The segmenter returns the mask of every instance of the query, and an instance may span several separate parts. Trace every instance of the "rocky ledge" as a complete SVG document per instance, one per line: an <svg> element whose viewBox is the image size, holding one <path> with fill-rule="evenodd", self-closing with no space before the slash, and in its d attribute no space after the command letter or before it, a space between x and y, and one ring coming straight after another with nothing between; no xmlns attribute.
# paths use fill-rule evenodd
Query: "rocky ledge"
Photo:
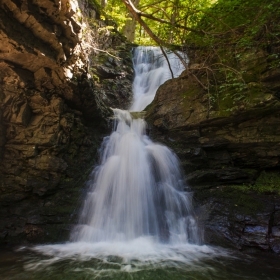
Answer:
<svg viewBox="0 0 280 280"><path fill-rule="evenodd" d="M239 64L248 86L234 106L229 94L240 94L236 91L225 92L220 91L219 95L211 95L211 86L206 89L205 84L205 76L202 72L203 65L192 64L179 78L168 81L160 87L152 104L147 107L147 119L151 127L151 136L155 139L166 144L176 152L181 160L185 171L187 181L194 191L195 204L200 207L197 211L200 220L205 223L206 241L212 243L220 245L225 244L244 250L253 250L258 249L280 253L280 175L279 171L280 161L280 103L278 98L280 74L279 68L272 68L269 59L270 55L264 51L250 50L251 53L242 53L243 59Z"/></svg>

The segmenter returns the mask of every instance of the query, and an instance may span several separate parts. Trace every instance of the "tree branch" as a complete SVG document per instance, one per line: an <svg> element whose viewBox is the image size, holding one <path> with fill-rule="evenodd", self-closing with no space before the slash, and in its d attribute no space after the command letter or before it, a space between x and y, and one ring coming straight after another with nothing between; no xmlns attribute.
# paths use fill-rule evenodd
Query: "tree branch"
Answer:
<svg viewBox="0 0 280 280"><path fill-rule="evenodd" d="M167 43L156 36L146 23L142 20L140 14L142 13L136 9L131 1L132 0L122 0L122 1L126 6L129 11L132 15L139 23L145 30L149 35L158 45L168 47L166 48L173 49L174 46L175 45L169 44ZM174 50L173 51L173 53L179 58L183 65L187 70L188 66L188 65L181 55L181 54Z"/></svg>
<svg viewBox="0 0 280 280"><path fill-rule="evenodd" d="M169 69L171 73L172 79L174 79L174 76L170 63L165 51L164 50L164 49L161 45L160 48L162 52L162 53L164 56L168 64Z"/></svg>
<svg viewBox="0 0 280 280"><path fill-rule="evenodd" d="M154 41L160 45L167 46L167 44L170 48L170 45L166 43L154 34L153 32L143 20L142 20L140 15L141 13L140 11L136 9L131 1L132 0L122 0L122 1L125 5L131 14L139 23L145 30Z"/></svg>
<svg viewBox="0 0 280 280"><path fill-rule="evenodd" d="M122 1L130 12L140 24L144 23L145 24L141 17L144 17L158 22L173 26L179 28L189 31L197 33L204 34L204 32L203 30L199 30L188 27L162 19L155 17L152 15L144 13L137 9L135 7L131 1L132 0L122 0ZM151 36L149 32L146 30L149 35ZM139 21L140 19L141 21L141 22Z"/></svg>

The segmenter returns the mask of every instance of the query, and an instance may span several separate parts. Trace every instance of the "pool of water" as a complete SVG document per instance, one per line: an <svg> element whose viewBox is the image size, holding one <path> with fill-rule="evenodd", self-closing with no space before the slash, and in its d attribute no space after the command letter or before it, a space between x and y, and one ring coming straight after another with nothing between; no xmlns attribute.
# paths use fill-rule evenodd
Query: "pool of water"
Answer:
<svg viewBox="0 0 280 280"><path fill-rule="evenodd" d="M173 246L153 243L146 240L137 240L137 242L99 243L94 244L80 243L71 243L52 245L43 245L31 247L23 247L12 250L0 251L0 278L6 280L20 279L37 280L50 279L54 280L73 279L98 279L149 280L166 279L171 280L180 279L225 279L229 280L242 279L256 279L265 280L280 279L280 258L270 256L251 256L215 247L191 245L190 244Z"/></svg>

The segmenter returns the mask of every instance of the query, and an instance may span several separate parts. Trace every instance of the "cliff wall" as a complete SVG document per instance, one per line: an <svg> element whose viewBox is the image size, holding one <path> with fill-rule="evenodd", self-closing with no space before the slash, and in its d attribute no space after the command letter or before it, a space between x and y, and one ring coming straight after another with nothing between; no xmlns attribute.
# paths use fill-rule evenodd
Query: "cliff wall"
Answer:
<svg viewBox="0 0 280 280"><path fill-rule="evenodd" d="M266 250L280 254L280 174L279 170L280 162L280 116L279 85L280 73L277 59L271 60L275 53L279 53L279 44L272 45L271 49L253 48L236 50L236 46L218 51L220 58L230 62L227 67L231 67L242 76L233 82L229 83L229 78L219 72L216 77L212 76L208 70L212 65L217 63L217 56L212 55L212 60L202 64L198 57L210 55L204 49L190 50L191 61L189 67L179 78L168 81L160 87L152 104L147 107L147 119L151 126L151 134L153 138L163 142L174 150L180 158L186 174L187 183L193 188L195 201L199 218L205 225L205 233L206 242L220 245L225 244L244 250ZM239 58L233 62L232 54Z"/></svg>
<svg viewBox="0 0 280 280"><path fill-rule="evenodd" d="M117 31L106 27L111 24L106 19L101 20L101 12L96 1L36 0L1 0L0 5L0 184L0 244L12 244L26 242L43 242L65 240L75 216L72 215L82 196L83 185L97 158L97 150L103 137L110 129L108 117L112 115L109 107L125 108L131 99L131 83L133 71L130 56L131 47Z"/></svg>

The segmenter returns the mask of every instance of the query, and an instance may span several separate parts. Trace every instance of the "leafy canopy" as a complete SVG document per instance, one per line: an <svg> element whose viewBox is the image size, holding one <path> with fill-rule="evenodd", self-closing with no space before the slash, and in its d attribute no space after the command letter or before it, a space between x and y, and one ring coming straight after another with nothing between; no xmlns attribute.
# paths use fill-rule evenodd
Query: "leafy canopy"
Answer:
<svg viewBox="0 0 280 280"><path fill-rule="evenodd" d="M196 27L197 24L203 16L205 11L217 1L215 0L161 0L157 1L151 0L141 0L139 6L136 8L144 14L149 15L154 18L148 18L144 16L140 16L144 19L145 17L145 22L156 36L170 44L180 44L184 43L184 39L191 29ZM132 19L122 0L109 0L105 8L105 12L117 22L119 31L122 30L128 19ZM155 43L149 36L142 26L138 23L136 27L136 31L135 42L141 45L154 45ZM159 18L161 21L154 20Z"/></svg>
<svg viewBox="0 0 280 280"><path fill-rule="evenodd" d="M143 45L151 45L165 43L171 45L188 45L192 42L202 45L211 45L213 41L217 42L226 38L231 40L235 40L244 45L256 40L258 36L266 35L267 38L274 37L273 40L280 35L279 25L278 25L280 14L280 0L196 0L140 0L139 6L136 9L136 15L149 27L152 32L159 40L156 44L142 25L138 23L136 27L135 43ZM129 6L135 1L125 0L109 0L105 9L106 13L110 16L117 22L119 32L123 29L124 25L129 23L126 19L132 18L125 6Z"/></svg>

